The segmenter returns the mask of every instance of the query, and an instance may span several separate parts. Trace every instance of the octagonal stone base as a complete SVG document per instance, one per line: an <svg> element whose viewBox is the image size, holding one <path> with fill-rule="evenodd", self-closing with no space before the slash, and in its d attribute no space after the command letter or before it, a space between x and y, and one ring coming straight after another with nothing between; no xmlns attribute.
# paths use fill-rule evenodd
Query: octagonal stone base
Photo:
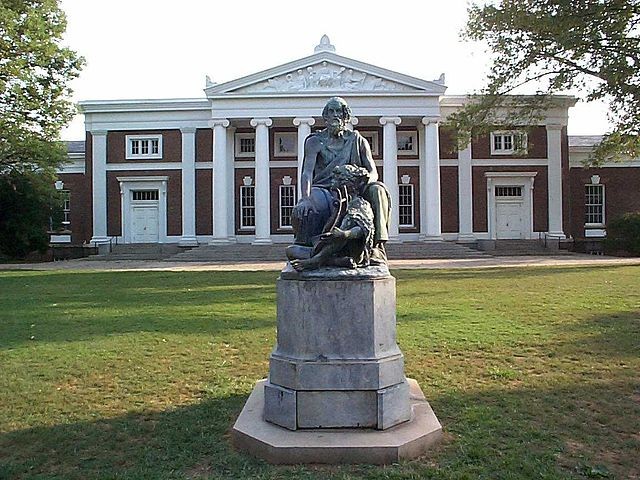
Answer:
<svg viewBox="0 0 640 480"><path fill-rule="evenodd" d="M295 464L310 463L339 464L350 463L387 464L415 458L421 455L442 436L442 428L416 381L407 379L410 390L411 420L385 430L363 429L300 429L293 431L278 426L264 420L264 391L267 380L259 381L245 405L232 430L232 441L236 447L248 453L274 464Z"/></svg>

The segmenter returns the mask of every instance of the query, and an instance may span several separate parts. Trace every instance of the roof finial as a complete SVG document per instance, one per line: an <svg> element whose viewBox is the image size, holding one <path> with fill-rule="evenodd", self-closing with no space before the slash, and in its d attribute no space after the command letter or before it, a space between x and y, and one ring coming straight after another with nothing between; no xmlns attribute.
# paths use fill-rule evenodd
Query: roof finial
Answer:
<svg viewBox="0 0 640 480"><path fill-rule="evenodd" d="M321 38L320 43L315 47L314 51L317 52L324 51L328 51L335 52L335 46L332 45L329 38L325 33Z"/></svg>

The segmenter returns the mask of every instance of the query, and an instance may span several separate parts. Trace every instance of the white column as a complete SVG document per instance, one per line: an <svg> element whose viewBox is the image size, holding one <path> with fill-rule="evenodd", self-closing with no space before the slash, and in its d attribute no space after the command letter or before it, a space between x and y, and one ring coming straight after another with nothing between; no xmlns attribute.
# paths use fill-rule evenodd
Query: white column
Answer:
<svg viewBox="0 0 640 480"><path fill-rule="evenodd" d="M256 130L255 153L255 199L256 205L255 210L256 218L255 239L254 244L271 244L270 219L270 182L269 159L269 128L272 124L272 120L268 118L253 118L250 123Z"/></svg>
<svg viewBox="0 0 640 480"><path fill-rule="evenodd" d="M399 242L399 193L397 167L397 141L396 126L401 123L400 117L382 117L378 120L383 127L383 180L390 193L391 203L391 210L389 230L389 242Z"/></svg>
<svg viewBox="0 0 640 480"><path fill-rule="evenodd" d="M179 246L197 246L196 229L196 223L195 184L196 180L195 173L195 148L196 143L195 139L196 129L192 127L181 128L182 138L182 162L181 166L182 186L182 236L179 242Z"/></svg>
<svg viewBox="0 0 640 480"><path fill-rule="evenodd" d="M235 233L236 220L235 215L235 191L236 187L235 182L235 139L236 127L232 125L227 128L227 156L228 160L227 179L228 188L227 189L227 211L227 229L228 239L230 243L236 243L237 239Z"/></svg>
<svg viewBox="0 0 640 480"><path fill-rule="evenodd" d="M231 124L228 119L213 119L209 123L213 130L213 172L212 176L213 200L213 238L210 243L213 245L228 244L227 214L228 206L227 204L228 194L227 168L228 169L226 128Z"/></svg>
<svg viewBox="0 0 640 480"><path fill-rule="evenodd" d="M354 129L354 127L358 125L359 121L358 117L352 116L351 115L350 121L346 124L345 128L351 131L355 130Z"/></svg>
<svg viewBox="0 0 640 480"><path fill-rule="evenodd" d="M421 179L425 185L425 198L423 206L426 210L426 224L421 229L420 239L424 241L441 240L441 208L440 185L440 168L439 149L438 126L439 117L423 117L422 122L424 124L425 148L425 159L423 172Z"/></svg>
<svg viewBox="0 0 640 480"><path fill-rule="evenodd" d="M546 126L547 134L548 181L548 229L549 235L561 239L566 238L563 229L563 214L562 169L561 142L561 137L562 125L555 124Z"/></svg>
<svg viewBox="0 0 640 480"><path fill-rule="evenodd" d="M471 242L476 240L473 234L473 207L472 184L472 158L471 143L465 148L458 151L458 193L459 215L459 226L458 241L463 242Z"/></svg>
<svg viewBox="0 0 640 480"><path fill-rule="evenodd" d="M293 124L298 127L298 153L297 176L297 190L298 198L301 198L301 177L304 158L304 146L306 138L311 134L311 128L315 123L315 119L311 117L305 118L297 117L293 119Z"/></svg>
<svg viewBox="0 0 640 480"><path fill-rule="evenodd" d="M90 241L91 243L102 244L110 242L107 236L107 187L106 172L107 150L107 131L91 131L92 141L92 203L93 225L93 235Z"/></svg>

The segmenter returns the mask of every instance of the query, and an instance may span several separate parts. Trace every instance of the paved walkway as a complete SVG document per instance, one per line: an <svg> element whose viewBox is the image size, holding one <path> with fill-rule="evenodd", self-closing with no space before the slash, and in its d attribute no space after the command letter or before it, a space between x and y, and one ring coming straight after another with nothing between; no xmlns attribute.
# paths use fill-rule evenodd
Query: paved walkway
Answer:
<svg viewBox="0 0 640 480"><path fill-rule="evenodd" d="M215 263L183 262L148 260L133 260L91 261L84 259L44 263L18 264L0 264L0 270L98 270L121 271L142 271L146 270L165 271L280 271L284 265L282 261L254 263ZM449 259L393 260L389 261L391 269L433 269L519 267L530 266L576 266L581 265L600 266L623 265L640 265L640 258L621 258L575 254L558 256L505 256L463 259Z"/></svg>

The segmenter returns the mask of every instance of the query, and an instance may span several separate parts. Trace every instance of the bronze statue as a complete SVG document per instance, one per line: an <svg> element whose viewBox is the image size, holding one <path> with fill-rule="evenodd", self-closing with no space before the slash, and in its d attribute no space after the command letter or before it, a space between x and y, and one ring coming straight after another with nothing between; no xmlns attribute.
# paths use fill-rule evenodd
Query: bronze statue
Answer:
<svg viewBox="0 0 640 480"><path fill-rule="evenodd" d="M292 265L298 271L315 269L324 266L333 266L345 268L352 268L369 266L374 243L374 215L370 203L361 196L369 180L369 174L366 169L348 164L335 167L332 177L332 190L336 195L336 208L328 224L313 246L310 258L290 260Z"/></svg>
<svg viewBox="0 0 640 480"><path fill-rule="evenodd" d="M308 136L305 142L301 182L301 198L293 211L292 221L295 235L295 244L287 248L287 254L295 268L300 270L318 268L321 264L348 267L386 264L385 243L388 239L388 228L390 213L390 203L389 194L384 184L378 181L378 176L369 145L359 132L345 129L352 113L346 102L337 96L329 100L322 111L327 128ZM354 199L358 199L364 209L371 208L373 225L371 243L365 260L352 258L352 262L339 261L340 265L335 265L336 262L327 260L329 253L322 253L320 261L304 262L324 251L318 245L327 245L328 239L335 241L340 234L333 232L336 225L341 225L347 210L343 207ZM357 177L364 180L364 184L353 187L348 184L354 180L346 178L355 172L337 169L348 165L363 168L367 175ZM331 257L339 254L330 247Z"/></svg>

